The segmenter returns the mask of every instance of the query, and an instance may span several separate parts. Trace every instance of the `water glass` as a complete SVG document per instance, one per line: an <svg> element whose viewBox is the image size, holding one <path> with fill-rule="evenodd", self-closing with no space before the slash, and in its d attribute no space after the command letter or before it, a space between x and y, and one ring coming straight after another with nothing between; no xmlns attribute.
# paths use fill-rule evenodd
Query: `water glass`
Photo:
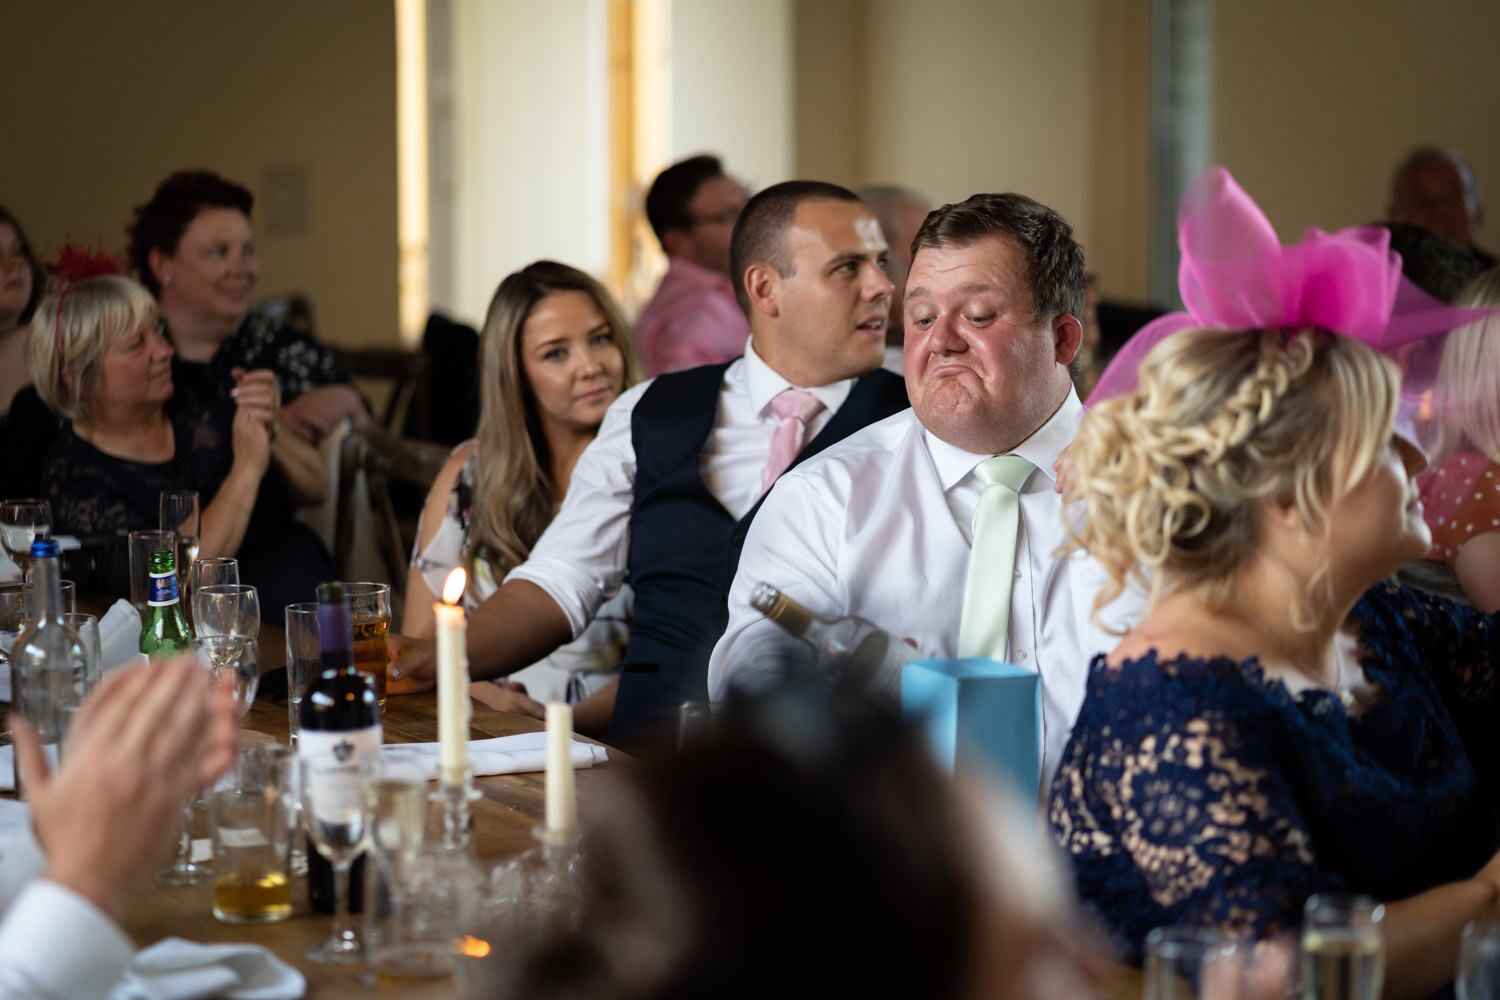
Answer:
<svg viewBox="0 0 1500 1000"><path fill-rule="evenodd" d="M16 637L24 626L26 619L26 599L27 585L20 582L0 583L0 663L8 663L10 651Z"/></svg>
<svg viewBox="0 0 1500 1000"><path fill-rule="evenodd" d="M1457 1000L1500 1000L1500 921L1492 919L1479 919L1467 924L1462 934L1455 985Z"/></svg>
<svg viewBox="0 0 1500 1000"><path fill-rule="evenodd" d="M1320 893L1309 897L1304 908L1300 970L1303 996L1309 1000L1378 1000L1382 990L1384 965L1383 905L1366 896L1338 893Z"/></svg>
<svg viewBox="0 0 1500 1000"><path fill-rule="evenodd" d="M239 584L214 584L201 587L192 597L194 630L199 641L211 636L225 636L258 637L260 626L260 611L258 593L254 586Z"/></svg>
<svg viewBox="0 0 1500 1000"><path fill-rule="evenodd" d="M71 613L76 612L77 601L76 594L76 582L69 580L60 580L60 610L64 613ZM35 605L33 584L29 583L23 584L23 597L25 608L25 621L33 621L39 616Z"/></svg>
<svg viewBox="0 0 1500 1000"><path fill-rule="evenodd" d="M1226 995L1225 982L1233 983L1238 976L1240 948L1238 942L1221 931L1210 927L1166 927L1154 929L1147 935L1143 1000L1216 1000Z"/></svg>
<svg viewBox="0 0 1500 1000"><path fill-rule="evenodd" d="M0 544L22 571L22 580L29 579L31 562L30 550L33 540L50 537L51 525L50 504L44 500L32 498L0 500Z"/></svg>
<svg viewBox="0 0 1500 1000"><path fill-rule="evenodd" d="M150 575L149 565L151 553L160 550L176 553L176 535L175 531L151 530L130 531L129 538L130 585L130 600L144 619L149 613Z"/></svg>
<svg viewBox="0 0 1500 1000"><path fill-rule="evenodd" d="M213 789L210 803L213 837L214 898L213 913L219 920L231 923L266 923L286 919L292 913L290 855L293 830L291 823L291 775L295 761L288 747L276 745L242 748L230 775Z"/></svg>
<svg viewBox="0 0 1500 1000"><path fill-rule="evenodd" d="M318 622L318 606L316 602L300 602L287 605L284 611L284 627L286 639L286 660L289 714L289 729L292 745L296 748L300 729L300 714L303 697L309 684L321 672L321 651Z"/></svg>
<svg viewBox="0 0 1500 1000"><path fill-rule="evenodd" d="M234 678L236 704L242 719L253 703L260 675L260 658L257 638L241 635L210 635L199 639L199 652L215 681L226 673Z"/></svg>
<svg viewBox="0 0 1500 1000"><path fill-rule="evenodd" d="M380 776L371 789L372 843L365 867L364 914L365 945L374 974L407 979L437 977L450 971L450 941L456 933L454 906L443 889L446 880L426 838L428 799L424 765L420 759L390 747L382 749Z"/></svg>
<svg viewBox="0 0 1500 1000"><path fill-rule="evenodd" d="M86 664L86 672L84 680L84 695L91 691L102 677L102 652L98 618L94 615L75 612L64 612L61 617L64 624L75 631L85 652Z"/></svg>
<svg viewBox="0 0 1500 1000"><path fill-rule="evenodd" d="M192 607L191 595L195 594L204 586L220 584L240 584L237 559L228 557L197 558L193 561L189 578L189 589L181 594L183 611L187 613Z"/></svg>
<svg viewBox="0 0 1500 1000"><path fill-rule="evenodd" d="M384 583L357 582L346 584L345 589L349 599L353 640L352 652L355 669L371 678L381 708L385 707L388 657L388 636L392 615L390 586Z"/></svg>

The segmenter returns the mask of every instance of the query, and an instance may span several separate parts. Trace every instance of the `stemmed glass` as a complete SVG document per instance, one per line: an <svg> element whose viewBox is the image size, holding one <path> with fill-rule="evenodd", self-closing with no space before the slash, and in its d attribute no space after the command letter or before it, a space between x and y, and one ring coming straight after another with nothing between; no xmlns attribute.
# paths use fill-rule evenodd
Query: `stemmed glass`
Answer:
<svg viewBox="0 0 1500 1000"><path fill-rule="evenodd" d="M175 566L179 589L186 597L186 588L191 578L192 568L198 554L201 518L198 492L191 491L171 492L166 490L160 494L159 505L160 529L175 531L177 539Z"/></svg>
<svg viewBox="0 0 1500 1000"><path fill-rule="evenodd" d="M236 558L224 557L207 557L194 560L191 573L189 594L183 594L183 605L185 609L192 608L191 595L196 595L203 587L224 584L234 585L239 583L238 564ZM192 610L192 617L195 624L197 620L196 608Z"/></svg>
<svg viewBox="0 0 1500 1000"><path fill-rule="evenodd" d="M260 611L258 593L254 586L239 584L205 584L196 590L192 598L194 631L200 641L212 636L236 636L257 639L260 627Z"/></svg>
<svg viewBox="0 0 1500 1000"><path fill-rule="evenodd" d="M199 647L206 658L211 675L216 680L227 673L235 678L235 697L240 716L244 717L253 703L260 675L260 665L258 643L256 638L240 635L207 635L199 638Z"/></svg>
<svg viewBox="0 0 1500 1000"><path fill-rule="evenodd" d="M36 499L7 499L0 503L0 544L21 569L23 580L29 580L31 563L30 551L32 542L38 538L49 538L51 529L51 511L48 501Z"/></svg>
<svg viewBox="0 0 1500 1000"><path fill-rule="evenodd" d="M378 764L373 754L357 754L342 763L331 755L305 756L300 759L302 814L304 828L313 845L333 868L335 913L332 935L325 943L306 952L308 960L329 964L358 964L364 960L363 946L349 919L348 908L348 886L350 869L355 857L367 849L371 841L371 787L376 777Z"/></svg>

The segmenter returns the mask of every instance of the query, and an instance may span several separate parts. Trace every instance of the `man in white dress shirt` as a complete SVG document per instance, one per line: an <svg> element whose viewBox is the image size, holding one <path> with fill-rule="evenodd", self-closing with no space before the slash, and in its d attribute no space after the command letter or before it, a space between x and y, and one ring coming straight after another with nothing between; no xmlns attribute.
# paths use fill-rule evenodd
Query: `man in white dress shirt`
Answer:
<svg viewBox="0 0 1500 1000"><path fill-rule="evenodd" d="M596 437L579 459L560 510L527 559L473 615L468 628L468 657L473 678L494 678L539 660L579 633L628 575L634 597L630 639L609 719L608 742L634 753L647 752L669 744L681 703L705 700L707 658L726 621L725 590L733 574L733 533L781 471L857 429L907 406L903 381L880 368L892 285L885 273L887 245L874 214L849 191L821 182L791 181L769 187L750 200L735 227L731 255L738 299L752 331L743 358L665 375L627 390L609 409ZM434 670L429 647L397 638L391 670L397 692L430 685ZM580 729L598 725L597 705L586 705L575 716Z"/></svg>
<svg viewBox="0 0 1500 1000"><path fill-rule="evenodd" d="M1009 611L1008 660L1042 677L1044 775L1050 776L1081 703L1088 659L1117 641L1090 621L1092 600L1105 576L1086 555L1055 556L1065 537L1052 465L1072 439L1082 412L1067 370L1080 345L1084 289L1084 257L1061 216L1026 197L982 194L931 213L919 231L905 295L905 373L912 409L865 428L782 478L750 527L730 594L730 621L709 662L710 696L718 700L732 685L776 668L788 641L779 628L748 605L756 583L771 583L822 616L863 616L931 657L956 656L971 542L971 520L982 489L974 469L993 455L1019 454L1034 466L1019 491L1020 522Z"/></svg>
<svg viewBox="0 0 1500 1000"><path fill-rule="evenodd" d="M162 665L111 670L74 719L62 765L52 774L33 731L21 721L15 725L15 746L30 794L30 829L11 830L0 842L0 882L23 886L15 899L0 900L0 998L103 998L128 967L135 949L119 927L138 889L153 876L181 823L183 801L222 773L233 760L239 719L231 679L211 690L195 658L185 657Z"/></svg>

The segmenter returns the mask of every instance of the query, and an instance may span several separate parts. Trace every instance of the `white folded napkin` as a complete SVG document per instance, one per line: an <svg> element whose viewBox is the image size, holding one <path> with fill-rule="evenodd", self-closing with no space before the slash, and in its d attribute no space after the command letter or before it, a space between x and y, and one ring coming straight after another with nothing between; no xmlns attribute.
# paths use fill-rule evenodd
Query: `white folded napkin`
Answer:
<svg viewBox="0 0 1500 1000"><path fill-rule="evenodd" d="M128 663L139 657L140 636L142 623L138 610L127 600L119 599L111 606L99 622L101 663L105 671Z"/></svg>
<svg viewBox="0 0 1500 1000"><path fill-rule="evenodd" d="M546 767L546 732L535 732L502 737L470 741L468 745L469 764L475 776L544 771ZM588 768L607 760L606 748L574 739L571 743L572 764L576 768ZM422 756L427 766L427 779L434 780L440 776L440 745L436 743L394 744L400 749L414 751Z"/></svg>
<svg viewBox="0 0 1500 1000"><path fill-rule="evenodd" d="M179 938L166 938L137 954L129 970L110 993L110 1000L197 1000L201 998L224 998L228 1000L296 1000L306 994L306 982L303 975L261 946L248 944L201 944Z"/></svg>

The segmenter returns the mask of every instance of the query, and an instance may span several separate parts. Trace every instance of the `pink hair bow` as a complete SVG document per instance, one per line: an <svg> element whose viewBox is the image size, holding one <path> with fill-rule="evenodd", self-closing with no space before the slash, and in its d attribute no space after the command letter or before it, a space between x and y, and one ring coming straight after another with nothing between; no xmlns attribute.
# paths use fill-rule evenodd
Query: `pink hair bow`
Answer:
<svg viewBox="0 0 1500 1000"><path fill-rule="evenodd" d="M1400 256L1389 248L1389 232L1378 226L1355 227L1330 233L1310 227L1298 244L1283 247L1262 211L1224 168L1215 166L1199 177L1184 194L1179 211L1179 289L1187 311L1166 314L1139 330L1109 364L1089 398L1089 404L1134 390L1140 361L1154 345L1179 330L1201 327L1232 329L1317 327L1352 337L1395 357L1408 372L1402 395L1412 398L1422 395L1430 382L1428 348L1404 345L1488 315L1492 310L1452 308L1426 294L1402 276Z"/></svg>

